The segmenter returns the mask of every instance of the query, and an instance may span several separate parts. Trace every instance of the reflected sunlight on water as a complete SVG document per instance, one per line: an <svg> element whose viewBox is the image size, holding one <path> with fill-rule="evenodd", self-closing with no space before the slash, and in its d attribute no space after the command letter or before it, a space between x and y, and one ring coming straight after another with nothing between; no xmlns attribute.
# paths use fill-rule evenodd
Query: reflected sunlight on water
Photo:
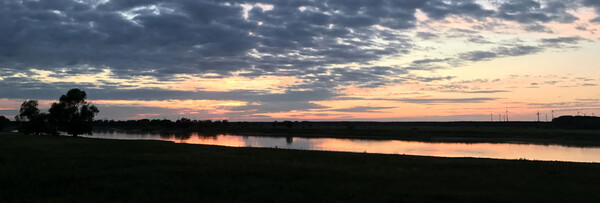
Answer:
<svg viewBox="0 0 600 203"><path fill-rule="evenodd" d="M554 145L545 145L502 143L436 143L412 141L390 140L366 140L331 138L274 137L246 136L226 134L214 134L210 135L194 133L164 133L160 134L144 133L130 133L110 131L111 132L96 132L92 135L87 137L93 138L139 140L161 140L179 143L215 145L237 147L259 147L293 149L356 152L415 155L449 157L472 157L508 159L549 160L581 162L600 162L600 147L577 147Z"/></svg>

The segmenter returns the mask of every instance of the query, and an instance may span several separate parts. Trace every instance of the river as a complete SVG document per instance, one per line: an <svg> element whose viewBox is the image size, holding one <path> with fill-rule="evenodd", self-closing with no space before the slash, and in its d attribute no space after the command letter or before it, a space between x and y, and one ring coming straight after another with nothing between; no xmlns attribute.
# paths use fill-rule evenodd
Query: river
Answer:
<svg viewBox="0 0 600 203"><path fill-rule="evenodd" d="M87 135L83 137L107 139L146 140L156 140L171 141L177 143L200 144L236 147L255 147L312 150L350 152L413 155L447 157L474 157L481 158L516 159L580 162L593 162L600 163L600 147L581 147L554 145L524 144L514 143L450 143L392 140L371 140L359 139L325 138L280 137L248 136L225 134L206 135L195 133L164 134L148 133L130 133L114 131L107 131L103 132L95 132L91 135Z"/></svg>

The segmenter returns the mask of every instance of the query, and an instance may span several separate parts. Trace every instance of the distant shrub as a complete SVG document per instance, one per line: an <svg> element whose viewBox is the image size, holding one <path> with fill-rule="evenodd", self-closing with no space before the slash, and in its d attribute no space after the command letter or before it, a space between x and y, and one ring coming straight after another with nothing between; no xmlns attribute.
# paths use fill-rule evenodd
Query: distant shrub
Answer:
<svg viewBox="0 0 600 203"><path fill-rule="evenodd" d="M0 130L5 129L3 128L7 126L5 125L8 125L9 121L10 123L9 119L3 116L0 116Z"/></svg>

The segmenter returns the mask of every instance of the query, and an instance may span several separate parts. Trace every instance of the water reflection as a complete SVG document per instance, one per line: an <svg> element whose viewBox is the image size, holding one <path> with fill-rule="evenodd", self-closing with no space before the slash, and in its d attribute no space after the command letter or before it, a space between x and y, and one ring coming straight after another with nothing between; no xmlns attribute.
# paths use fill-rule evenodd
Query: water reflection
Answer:
<svg viewBox="0 0 600 203"><path fill-rule="evenodd" d="M116 139L151 140L163 140L179 143L202 144L238 147L262 147L295 149L377 153L453 157L476 157L510 159L549 160L584 162L600 162L600 147L572 147L553 145L516 144L508 143L477 143L473 144L459 143L435 143L393 140L361 140L330 138L271 137L253 136L244 136L224 134L175 133L174 132L142 133L118 131L99 131L88 137L97 138Z"/></svg>

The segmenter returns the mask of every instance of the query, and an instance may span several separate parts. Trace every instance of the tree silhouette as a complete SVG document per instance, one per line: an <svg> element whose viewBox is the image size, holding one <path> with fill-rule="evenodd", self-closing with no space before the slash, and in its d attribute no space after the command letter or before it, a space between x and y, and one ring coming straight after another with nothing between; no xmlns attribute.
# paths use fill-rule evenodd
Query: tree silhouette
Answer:
<svg viewBox="0 0 600 203"><path fill-rule="evenodd" d="M22 103L20 108L19 115L18 115L14 118L19 121L29 121L33 119L38 116L39 116L40 112L38 108L38 101L36 100L27 100Z"/></svg>
<svg viewBox="0 0 600 203"><path fill-rule="evenodd" d="M48 120L49 116L45 113L40 113L40 110L38 108L38 100L27 100L22 103L20 108L19 115L15 116L16 120L21 122L19 131L23 133L30 134L56 134L56 131L52 127L48 125Z"/></svg>
<svg viewBox="0 0 600 203"><path fill-rule="evenodd" d="M75 136L86 133L91 133L92 129L93 118L99 111L96 107L90 104L86 101L86 93L76 88L68 91L66 95L61 96L58 103L53 103L49 111L50 113L50 119L55 126L56 124L57 130Z"/></svg>

